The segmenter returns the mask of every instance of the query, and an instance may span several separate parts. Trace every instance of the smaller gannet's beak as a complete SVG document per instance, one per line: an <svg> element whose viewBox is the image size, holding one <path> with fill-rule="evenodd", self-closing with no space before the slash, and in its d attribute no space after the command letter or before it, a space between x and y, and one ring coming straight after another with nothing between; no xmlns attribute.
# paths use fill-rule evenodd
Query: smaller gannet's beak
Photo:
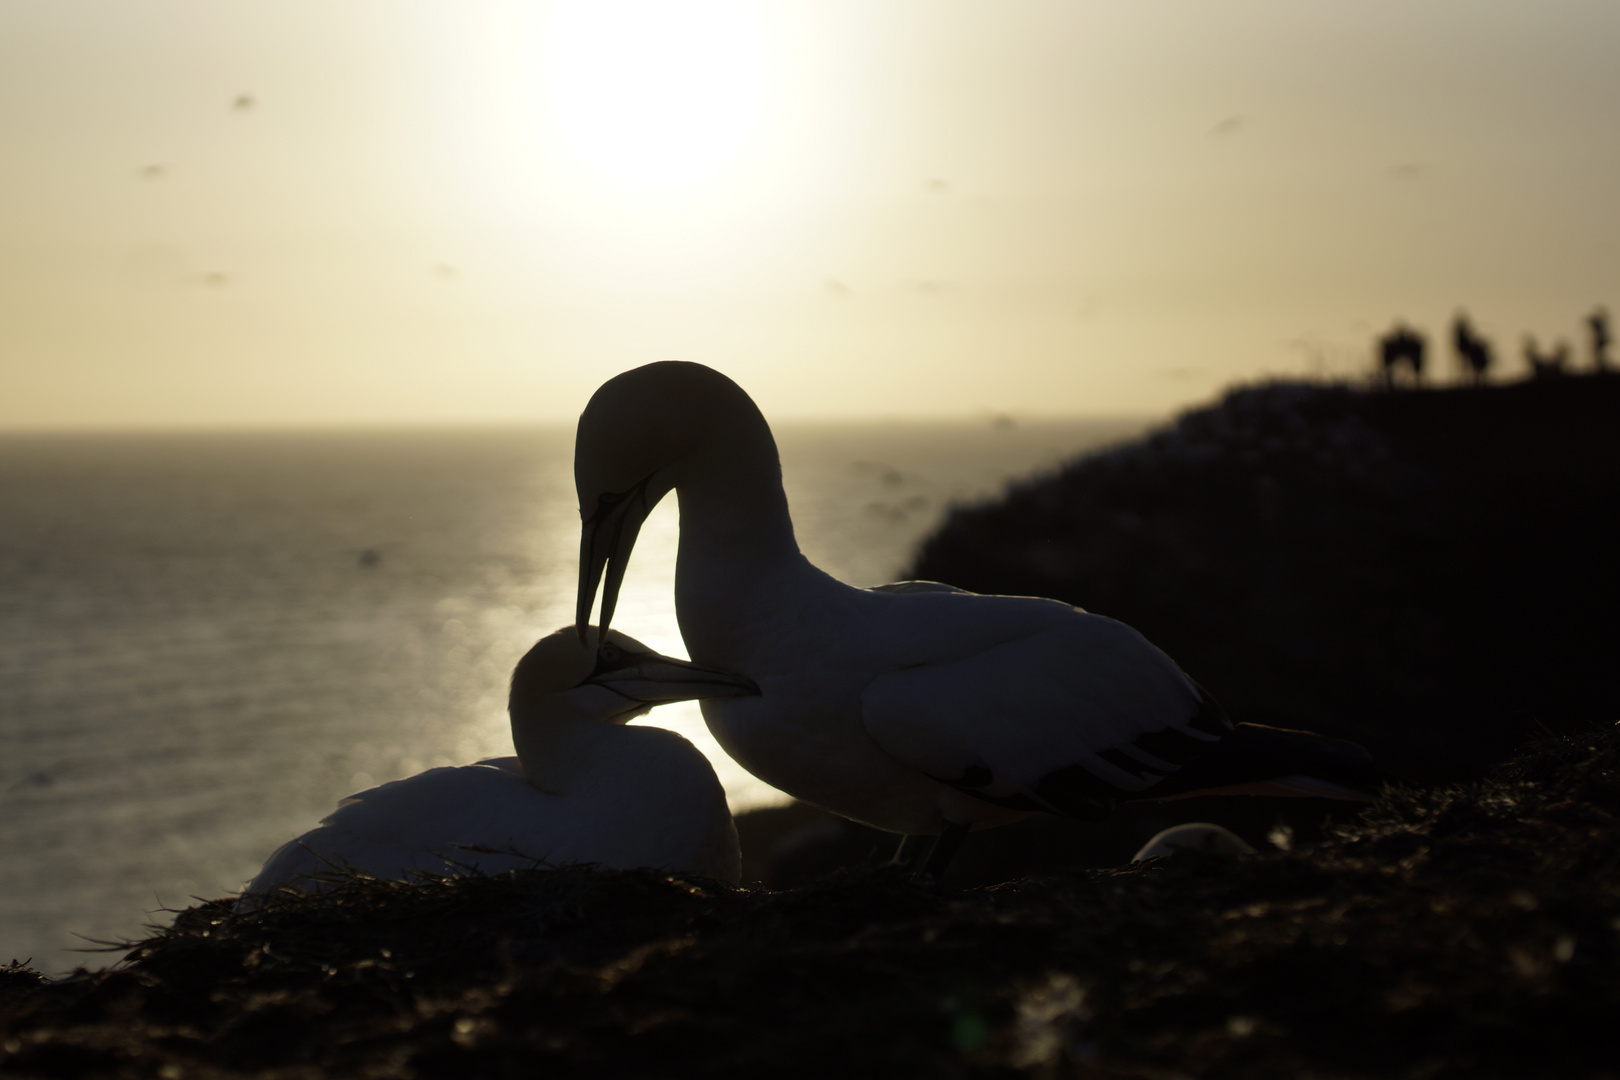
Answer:
<svg viewBox="0 0 1620 1080"><path fill-rule="evenodd" d="M600 496L597 509L582 521L576 620L577 631L582 644L587 644L587 628L598 585L606 570L606 579L603 583L601 612L597 622L600 629L598 640L603 640L610 625L629 559L641 527L653 508L646 501L646 488L653 477L649 476L623 493L607 493Z"/></svg>
<svg viewBox="0 0 1620 1080"><path fill-rule="evenodd" d="M704 667L649 651L639 652L613 647L602 650L596 669L585 681L605 687L627 698L647 705L696 699L759 696L761 692L757 684L747 677Z"/></svg>

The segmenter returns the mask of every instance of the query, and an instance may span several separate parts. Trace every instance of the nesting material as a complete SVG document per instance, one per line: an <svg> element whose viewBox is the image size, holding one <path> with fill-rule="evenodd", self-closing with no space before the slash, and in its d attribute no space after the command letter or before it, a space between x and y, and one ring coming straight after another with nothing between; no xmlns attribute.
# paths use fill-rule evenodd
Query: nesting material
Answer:
<svg viewBox="0 0 1620 1080"><path fill-rule="evenodd" d="M1397 791L1308 850L1272 850L1238 860L1194 854L1110 871L1080 871L965 891L936 889L889 870L838 875L778 893L645 872L557 871L409 882L355 880L322 895L281 895L253 915L233 916L227 899L184 910L114 969L50 984L19 968L0 976L0 1075L329 1076L545 1075L642 1076L1000 1075L1385 1077L1612 1076L1609 1033L1620 998L1620 735L1613 728L1545 740L1485 780L1432 791Z"/></svg>

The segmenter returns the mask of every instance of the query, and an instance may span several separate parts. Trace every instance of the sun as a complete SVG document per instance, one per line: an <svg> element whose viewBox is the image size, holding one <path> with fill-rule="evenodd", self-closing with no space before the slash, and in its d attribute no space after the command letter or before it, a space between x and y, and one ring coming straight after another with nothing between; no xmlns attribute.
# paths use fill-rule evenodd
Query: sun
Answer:
<svg viewBox="0 0 1620 1080"><path fill-rule="evenodd" d="M648 192L702 186L740 168L760 133L769 87L768 38L755 7L742 0L565 0L548 21L545 60L547 102L558 133L572 156L596 181Z"/></svg>

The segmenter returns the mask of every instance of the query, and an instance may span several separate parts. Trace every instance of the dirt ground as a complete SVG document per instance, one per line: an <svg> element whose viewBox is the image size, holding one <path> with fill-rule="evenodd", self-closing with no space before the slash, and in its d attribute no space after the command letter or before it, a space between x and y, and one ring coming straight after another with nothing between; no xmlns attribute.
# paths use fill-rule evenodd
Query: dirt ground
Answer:
<svg viewBox="0 0 1620 1080"><path fill-rule="evenodd" d="M560 870L410 884L356 881L321 897L290 896L253 915L234 916L225 900L189 908L114 969L52 983L16 967L0 975L0 1076L667 1076L1492 1077L1620 1076L1613 1040L1620 991L1620 728L1545 740L1487 779L1436 790L1399 789L1356 821L1329 827L1323 842L1234 859L1188 855L1115 870L1071 871L967 890L921 884L885 868L835 874L784 892L637 873Z"/></svg>

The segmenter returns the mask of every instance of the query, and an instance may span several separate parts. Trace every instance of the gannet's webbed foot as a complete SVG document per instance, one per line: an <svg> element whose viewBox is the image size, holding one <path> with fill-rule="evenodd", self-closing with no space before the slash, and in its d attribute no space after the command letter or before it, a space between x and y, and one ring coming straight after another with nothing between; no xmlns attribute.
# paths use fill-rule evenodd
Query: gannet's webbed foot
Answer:
<svg viewBox="0 0 1620 1080"><path fill-rule="evenodd" d="M916 875L918 881L938 881L958 851L971 829L969 824L950 823L935 840L924 863Z"/></svg>
<svg viewBox="0 0 1620 1080"><path fill-rule="evenodd" d="M918 870L937 840L934 836L923 834L903 834L889 863L892 866L901 866Z"/></svg>

